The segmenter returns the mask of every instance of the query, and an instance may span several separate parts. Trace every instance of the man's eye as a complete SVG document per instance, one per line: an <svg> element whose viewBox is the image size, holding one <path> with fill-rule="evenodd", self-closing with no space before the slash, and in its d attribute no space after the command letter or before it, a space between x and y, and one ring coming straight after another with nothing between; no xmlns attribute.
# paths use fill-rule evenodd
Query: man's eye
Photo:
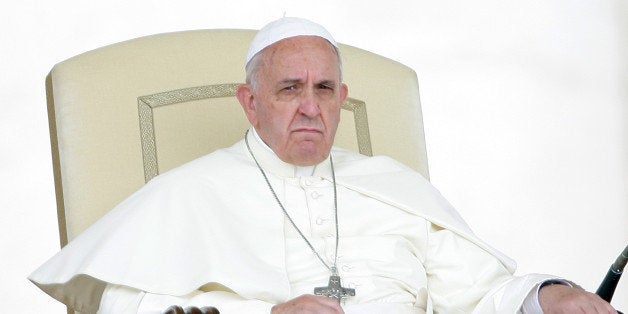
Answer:
<svg viewBox="0 0 628 314"><path fill-rule="evenodd" d="M288 86L284 88L283 89L283 90L290 91L296 90L298 88L294 85L290 85L292 86Z"/></svg>
<svg viewBox="0 0 628 314"><path fill-rule="evenodd" d="M329 90L334 89L332 87L324 84L320 84L322 85L319 85L319 89L327 89Z"/></svg>

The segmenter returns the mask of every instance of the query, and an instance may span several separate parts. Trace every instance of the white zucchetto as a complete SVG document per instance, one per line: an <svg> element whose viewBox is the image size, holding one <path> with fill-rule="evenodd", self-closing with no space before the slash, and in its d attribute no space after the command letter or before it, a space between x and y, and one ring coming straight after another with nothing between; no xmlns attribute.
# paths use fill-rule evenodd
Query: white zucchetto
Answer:
<svg viewBox="0 0 628 314"><path fill-rule="evenodd" d="M265 48L281 40L298 36L317 36L325 39L330 42L333 46L337 47L337 44L329 32L321 25L305 19L293 17L283 17L264 26L257 34L252 41L246 58L246 65L257 54Z"/></svg>

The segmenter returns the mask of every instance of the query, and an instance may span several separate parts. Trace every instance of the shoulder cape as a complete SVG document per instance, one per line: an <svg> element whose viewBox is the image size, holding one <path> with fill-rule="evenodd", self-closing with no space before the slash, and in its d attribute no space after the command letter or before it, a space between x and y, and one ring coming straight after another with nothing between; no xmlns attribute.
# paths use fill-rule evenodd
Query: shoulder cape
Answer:
<svg viewBox="0 0 628 314"><path fill-rule="evenodd" d="M275 209L275 203L259 175L259 171L246 152L243 141L229 148L214 152L155 178L112 210L29 276L30 280L51 296L79 311L95 311L99 305L100 296L106 284L123 285L156 294L185 295L209 283L219 283L245 298L264 300L277 303L288 298L289 284L284 264L283 213ZM512 261L477 238L458 214L420 174L387 157L365 157L355 153L335 148L333 152L338 184L409 212L457 233L498 257L513 272L515 267Z"/></svg>

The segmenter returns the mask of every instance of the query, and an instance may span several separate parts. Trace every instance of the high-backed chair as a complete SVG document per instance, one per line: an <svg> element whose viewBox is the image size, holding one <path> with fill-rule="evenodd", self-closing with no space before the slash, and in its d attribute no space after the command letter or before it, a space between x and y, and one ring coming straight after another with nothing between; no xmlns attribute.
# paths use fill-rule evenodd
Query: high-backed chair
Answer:
<svg viewBox="0 0 628 314"><path fill-rule="evenodd" d="M47 78L46 85L60 236L62 247L108 211L156 175L222 147L227 147L243 138L249 124L235 96L236 87L245 81L244 61L248 46L255 33L251 30L197 30L148 36L107 46L73 57L54 66ZM417 79L413 70L399 63L351 46L341 45L340 49L343 61L344 81L349 85L349 98L344 106L335 144L368 155L388 155L419 171L427 178L428 171Z"/></svg>

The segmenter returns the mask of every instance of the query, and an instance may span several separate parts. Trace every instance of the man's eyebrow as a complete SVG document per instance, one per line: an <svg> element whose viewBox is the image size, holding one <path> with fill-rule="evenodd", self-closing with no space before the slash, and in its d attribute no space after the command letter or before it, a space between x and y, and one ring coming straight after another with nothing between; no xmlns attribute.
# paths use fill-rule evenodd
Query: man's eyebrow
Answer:
<svg viewBox="0 0 628 314"><path fill-rule="evenodd" d="M279 84L283 85L292 84L300 83L303 81L300 79L284 79L279 82Z"/></svg>
<svg viewBox="0 0 628 314"><path fill-rule="evenodd" d="M338 86L338 82L334 80L330 79L323 79L323 80L316 82L315 85L323 85L327 86L334 87ZM303 83L303 79L298 79L294 78L296 79L286 79L279 81L278 85L290 85L294 84Z"/></svg>
<svg viewBox="0 0 628 314"><path fill-rule="evenodd" d="M337 81L329 79L330 80L325 79L327 80L322 80L316 84L321 85L331 86L334 87L338 85Z"/></svg>

